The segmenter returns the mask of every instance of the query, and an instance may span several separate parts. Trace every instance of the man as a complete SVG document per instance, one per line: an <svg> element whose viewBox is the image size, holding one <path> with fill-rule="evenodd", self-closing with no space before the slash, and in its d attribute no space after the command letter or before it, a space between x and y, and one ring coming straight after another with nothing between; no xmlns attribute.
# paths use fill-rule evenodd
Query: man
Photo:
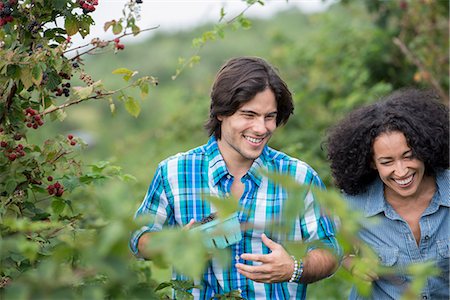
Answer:
<svg viewBox="0 0 450 300"><path fill-rule="evenodd" d="M287 200L287 191L259 173L259 169L290 175L299 183L312 184L323 187L323 183L315 171L305 163L268 147L267 143L277 127L286 123L293 111L292 96L285 83L268 63L261 58L249 57L233 58L225 63L217 74L211 93L210 117L205 126L211 136L207 144L187 152L171 157L160 163L146 196L136 214L155 214L154 221L135 233L131 241L131 247L134 253L147 258L146 245L152 241L152 236L164 226L183 226L189 228L193 223L210 214L212 206L202 198L202 192L225 197L230 195L239 200L240 208L238 214L240 223L247 225L241 241L229 247L234 261L227 269L212 259L199 284L203 288L191 290L195 299L209 299L215 295L238 290L244 299L304 299L306 294L306 284L327 277L333 273L338 264L335 254L340 251L336 241L332 222L322 214L311 190L304 198L299 195L298 201L304 201L305 211L295 221L295 226L289 234L289 239L297 241L320 240L322 248L311 248L303 258L293 258L281 244L286 241L271 233L270 224L283 222L282 209Z"/></svg>

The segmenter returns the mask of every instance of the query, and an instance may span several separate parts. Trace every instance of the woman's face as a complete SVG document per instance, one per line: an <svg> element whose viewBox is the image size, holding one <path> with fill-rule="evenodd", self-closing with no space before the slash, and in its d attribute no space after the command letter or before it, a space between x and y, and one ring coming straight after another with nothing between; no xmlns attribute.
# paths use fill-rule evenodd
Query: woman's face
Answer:
<svg viewBox="0 0 450 300"><path fill-rule="evenodd" d="M425 168L424 163L413 156L413 150L408 146L404 133L397 131L381 133L374 141L373 146L373 157L374 167L378 172L380 178L385 185L385 191L386 195L390 195L398 199L416 198L423 189Z"/></svg>

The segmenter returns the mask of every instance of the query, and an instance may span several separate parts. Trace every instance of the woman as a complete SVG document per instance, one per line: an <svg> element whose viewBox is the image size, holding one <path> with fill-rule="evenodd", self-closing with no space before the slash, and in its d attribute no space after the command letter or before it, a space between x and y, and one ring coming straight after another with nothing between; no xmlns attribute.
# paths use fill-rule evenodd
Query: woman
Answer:
<svg viewBox="0 0 450 300"><path fill-rule="evenodd" d="M381 265L392 267L401 270L410 264L433 260L441 271L440 275L428 279L421 293L421 299L449 299L449 230L450 182L449 159L449 114L448 107L438 102L436 94L431 91L412 89L403 89L378 102L358 109L351 113L330 131L327 142L328 154L335 183L345 194L351 208L359 210L362 214L364 220L358 237L378 255ZM399 299L408 287L412 277L401 273L394 276L384 276L380 274L365 274L365 279L372 281L371 299ZM354 266L351 256L343 261L344 267ZM354 287L349 299L362 299Z"/></svg>

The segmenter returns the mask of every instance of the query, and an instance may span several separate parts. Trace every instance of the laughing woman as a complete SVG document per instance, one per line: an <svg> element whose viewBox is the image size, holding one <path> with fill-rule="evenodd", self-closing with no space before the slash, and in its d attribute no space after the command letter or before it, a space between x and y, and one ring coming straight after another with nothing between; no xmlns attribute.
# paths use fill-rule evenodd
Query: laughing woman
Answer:
<svg viewBox="0 0 450 300"><path fill-rule="evenodd" d="M355 110L330 131L327 142L328 156L336 185L342 190L352 209L359 210L365 218L358 236L377 253L382 265L395 267L401 270L409 264L430 261L435 262L440 271L439 275L428 279L420 295L422 299L449 299L449 241L450 218L449 213L450 195L449 146L449 111L447 106L438 102L434 92L414 89L405 89L398 91L376 103ZM398 276L383 276L379 274L366 274L365 279L373 281L371 299L399 299L412 280L406 273ZM353 287L349 299L363 299ZM344 267L352 266L351 257L343 261Z"/></svg>

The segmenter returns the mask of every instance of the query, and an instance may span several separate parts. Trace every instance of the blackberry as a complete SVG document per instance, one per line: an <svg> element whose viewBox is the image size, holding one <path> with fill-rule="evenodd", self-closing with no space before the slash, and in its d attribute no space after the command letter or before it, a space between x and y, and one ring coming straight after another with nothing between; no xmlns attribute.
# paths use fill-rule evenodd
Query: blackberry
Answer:
<svg viewBox="0 0 450 300"><path fill-rule="evenodd" d="M215 212L201 219L200 221L196 222L199 226L200 225L205 224L212 221L216 219L217 215L217 213Z"/></svg>

